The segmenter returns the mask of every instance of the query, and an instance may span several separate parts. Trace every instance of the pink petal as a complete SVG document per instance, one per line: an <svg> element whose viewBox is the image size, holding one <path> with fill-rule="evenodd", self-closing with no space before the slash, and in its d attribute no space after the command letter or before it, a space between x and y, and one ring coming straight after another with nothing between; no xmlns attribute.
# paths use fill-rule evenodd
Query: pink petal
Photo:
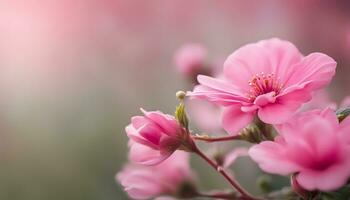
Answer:
<svg viewBox="0 0 350 200"><path fill-rule="evenodd" d="M291 75L293 70L292 66L297 63L302 59L302 55L299 51L295 46L295 45L290 42L274 38L269 40L264 40L258 43L260 45L264 47L269 53L269 60L272 68L272 72L276 74L281 80L285 80Z"/></svg>
<svg viewBox="0 0 350 200"><path fill-rule="evenodd" d="M148 119L143 116L135 116L131 118L131 123L135 129L137 129L141 127L150 122Z"/></svg>
<svg viewBox="0 0 350 200"><path fill-rule="evenodd" d="M223 91L226 93L233 94L231 95L238 96L242 96L242 91L236 86L230 83L225 82L225 81L207 76L202 75L198 75L197 78L197 79L199 83L208 87L219 91Z"/></svg>
<svg viewBox="0 0 350 200"><path fill-rule="evenodd" d="M302 61L294 66L293 73L285 84L286 86L297 85L304 85L309 90L314 90L319 89L327 85L331 80L335 73L336 63L332 58L324 54L320 53L312 53L302 59Z"/></svg>
<svg viewBox="0 0 350 200"><path fill-rule="evenodd" d="M255 99L254 104L260 107L262 107L270 103L274 103L276 99L275 94L277 93L273 92L269 92L271 93L264 94L259 96Z"/></svg>
<svg viewBox="0 0 350 200"><path fill-rule="evenodd" d="M337 117L333 108L332 107L328 107L323 110L322 111L320 114L323 119L325 119L335 130L339 125L339 121Z"/></svg>
<svg viewBox="0 0 350 200"><path fill-rule="evenodd" d="M312 96L309 90L305 89L304 88L303 86L295 85L295 86L287 88L278 95L277 96L278 99L281 103L281 101L286 102L292 102L290 101L304 103L310 101L312 98Z"/></svg>
<svg viewBox="0 0 350 200"><path fill-rule="evenodd" d="M144 137L140 135L138 131L130 124L125 129L126 133L129 138L137 143L139 143L151 147L149 148L158 149L158 146L144 138Z"/></svg>
<svg viewBox="0 0 350 200"><path fill-rule="evenodd" d="M297 63L301 60L301 55L295 46L289 42L276 39L272 39L268 40L264 40L254 44L249 44L242 47L229 56L224 65L224 73L227 78L235 85L245 89L247 92L249 89L248 81L251 80L254 75L261 72L268 73L274 73L283 80L284 80L288 77L292 70L290 66Z"/></svg>
<svg viewBox="0 0 350 200"><path fill-rule="evenodd" d="M221 117L222 110L220 107L205 100L197 99L187 99L186 101L187 113L189 117L194 123L198 128L205 132L216 133L222 132Z"/></svg>
<svg viewBox="0 0 350 200"><path fill-rule="evenodd" d="M194 88L193 92L187 92L188 96L209 101L219 105L225 106L229 106L235 104L240 104L243 102L248 102L247 98L234 96L231 94L221 91L216 90L203 85L198 85Z"/></svg>
<svg viewBox="0 0 350 200"><path fill-rule="evenodd" d="M268 104L263 107L259 108L258 114L259 118L266 123L273 124L279 124L283 123L293 116L297 110L301 107L302 103L305 102L309 101L311 98L310 92L306 90L298 88L298 89L293 90L288 93L281 94L277 96L276 102Z"/></svg>
<svg viewBox="0 0 350 200"><path fill-rule="evenodd" d="M346 158L344 162L337 165L332 166L326 170L322 171L303 171L297 175L297 180L300 185L304 188L311 191L312 190L316 190L316 189L324 191L332 191L337 189L345 185L350 175L350 159ZM349 149L346 154L349 155Z"/></svg>
<svg viewBox="0 0 350 200"><path fill-rule="evenodd" d="M259 109L258 111L258 115L261 120L266 123L271 124L279 124L284 123L284 122L292 117L300 106L300 103L293 103L293 102L286 104L282 104L277 102L275 103L266 105L266 106Z"/></svg>
<svg viewBox="0 0 350 200"><path fill-rule="evenodd" d="M274 173L282 175L288 175L294 172L298 171L299 167L295 164L287 159L286 155L284 155L284 151L283 147L279 144L275 142L267 141L261 143L250 148L249 153L250 157L256 162L257 162L260 168L265 171L270 173Z"/></svg>
<svg viewBox="0 0 350 200"><path fill-rule="evenodd" d="M155 165L160 163L169 157L173 152L167 152L165 151L155 150L144 145L136 143L133 143L130 148L129 158L133 161L140 164L147 165Z"/></svg>
<svg viewBox="0 0 350 200"><path fill-rule="evenodd" d="M240 106L230 106L232 107L225 108L223 112L222 120L223 128L231 135L238 135L240 130L244 128L253 120L254 116L254 112L248 113L242 112Z"/></svg>
<svg viewBox="0 0 350 200"><path fill-rule="evenodd" d="M162 132L170 136L173 136L178 134L180 130L180 126L175 119L158 111L152 111L148 112L141 108L141 110L147 118L153 122L154 123L159 125L159 127L164 131Z"/></svg>
<svg viewBox="0 0 350 200"><path fill-rule="evenodd" d="M236 160L238 158L244 156L248 156L248 150L249 149L241 147L243 148L236 148L230 152L225 156L225 158L224 162L223 167L226 168L230 167Z"/></svg>
<svg viewBox="0 0 350 200"><path fill-rule="evenodd" d="M235 104L237 104L248 103L249 101L245 94L243 94L241 90L236 88L236 86L235 86L230 83L224 81L224 80L213 78L207 76L199 75L197 78L199 83L202 84L195 87L193 92L189 92L188 95L194 97L207 100L224 106L229 106Z"/></svg>

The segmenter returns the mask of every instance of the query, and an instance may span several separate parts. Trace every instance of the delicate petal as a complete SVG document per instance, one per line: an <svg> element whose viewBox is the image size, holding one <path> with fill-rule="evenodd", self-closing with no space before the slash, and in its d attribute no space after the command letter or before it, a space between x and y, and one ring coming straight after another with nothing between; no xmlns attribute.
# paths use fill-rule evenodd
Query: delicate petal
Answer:
<svg viewBox="0 0 350 200"><path fill-rule="evenodd" d="M175 119L176 118L172 118L158 111L154 111L148 112L141 108L141 110L144 114L144 115L155 123L159 125L160 128L162 128L163 132L168 135L176 135L179 131L179 125Z"/></svg>
<svg viewBox="0 0 350 200"><path fill-rule="evenodd" d="M289 67L297 63L301 60L301 54L294 45L289 42L276 39L271 39L269 40L264 40L260 42L253 44L249 44L242 47L229 56L224 65L224 73L229 80L234 84L242 87L247 90L249 90L248 82L254 75L262 72L267 73L273 73L282 79L286 79L289 75L293 69Z"/></svg>
<svg viewBox="0 0 350 200"><path fill-rule="evenodd" d="M274 173L282 175L287 175L295 172L298 171L299 167L298 165L288 160L287 160L284 149L283 148L280 144L268 141L266 141L254 146L250 148L249 153L250 157L256 162L258 163L260 168L267 172Z"/></svg>
<svg viewBox="0 0 350 200"><path fill-rule="evenodd" d="M254 117L254 113L248 113L242 112L239 106L230 106L232 107L225 108L223 112L222 121L223 127L228 133L232 135L236 135L239 134L239 131L247 126L252 121Z"/></svg>
<svg viewBox="0 0 350 200"><path fill-rule="evenodd" d="M299 184L304 188L311 191L314 190L318 189L324 191L332 191L337 189L345 185L350 175L350 159L348 158L346 159L344 163L330 167L330 168L322 172L316 171L308 171L298 174L297 179ZM350 151L347 151L348 155L349 155Z"/></svg>
<svg viewBox="0 0 350 200"><path fill-rule="evenodd" d="M136 199L153 199L159 196L164 195L171 195L178 191L181 186L184 182L191 182L193 179L193 174L190 168L188 154L184 152L176 152L165 161L158 165L148 166L140 165L133 163L126 165L116 176L116 180L123 186L125 190L131 198Z"/></svg>
<svg viewBox="0 0 350 200"><path fill-rule="evenodd" d="M222 111L221 107L220 107L205 100L197 99L192 99L188 98L185 103L188 116L200 130L210 133L219 133L223 131L223 129L221 123L221 117Z"/></svg>
<svg viewBox="0 0 350 200"><path fill-rule="evenodd" d="M292 75L284 85L299 85L304 84L308 90L312 90L319 89L323 87L328 84L331 80L335 73L336 63L332 58L324 54L320 53L312 53L304 58L301 62L296 65Z"/></svg>
<svg viewBox="0 0 350 200"><path fill-rule="evenodd" d="M243 148L236 148L230 152L226 155L224 160L223 167L226 168L230 167L236 160L238 158L244 156L248 156L248 150L249 149L241 147Z"/></svg>
<svg viewBox="0 0 350 200"><path fill-rule="evenodd" d="M277 93L273 92L269 92L271 93L264 94L259 96L255 99L254 104L260 107L262 107L268 104L273 103L274 103L276 99L275 94Z"/></svg>
<svg viewBox="0 0 350 200"><path fill-rule="evenodd" d="M234 96L241 96L242 93L241 93L240 89L233 85L229 83L223 81L219 79L217 79L207 76L202 75L198 75L197 79L199 83L215 90L222 91L223 91L226 93L232 94Z"/></svg>
<svg viewBox="0 0 350 200"><path fill-rule="evenodd" d="M150 122L148 119L142 116L135 116L131 118L131 122L132 126L136 129L138 129L146 124Z"/></svg>
<svg viewBox="0 0 350 200"><path fill-rule="evenodd" d="M266 123L271 124L280 124L291 118L293 116L300 106L300 104L298 103L291 103L285 104L279 103L275 103L273 104L269 104L264 107L260 108L258 111L258 115L261 120Z"/></svg>
<svg viewBox="0 0 350 200"><path fill-rule="evenodd" d="M129 155L130 160L131 160L137 163L147 165L155 165L160 163L169 157L173 152L169 151L163 151L155 150L147 146L139 144L140 143L135 143L131 145Z"/></svg>
<svg viewBox="0 0 350 200"><path fill-rule="evenodd" d="M234 96L231 94L216 90L203 85L199 85L195 87L193 92L187 92L187 95L194 98L207 100L211 102L215 103L222 106L229 106L235 104L239 104L247 101L245 98Z"/></svg>
<svg viewBox="0 0 350 200"><path fill-rule="evenodd" d="M132 140L136 142L147 146L154 149L158 149L157 145L156 145L153 143L149 141L140 135L138 131L131 125L128 125L125 129L126 132L128 137Z"/></svg>

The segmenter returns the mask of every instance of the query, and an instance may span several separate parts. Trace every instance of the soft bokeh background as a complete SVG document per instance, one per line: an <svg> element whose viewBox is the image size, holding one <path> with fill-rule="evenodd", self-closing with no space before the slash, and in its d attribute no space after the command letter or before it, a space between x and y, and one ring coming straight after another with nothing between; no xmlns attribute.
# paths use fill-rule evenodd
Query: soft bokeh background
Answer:
<svg viewBox="0 0 350 200"><path fill-rule="evenodd" d="M333 99L339 101L350 91L350 13L350 1L259 1L155 0L149 1L127 0L0 0L0 190L0 199L17 200L36 200L40 199L61 200L87 200L92 199L117 200L128 199L113 177L126 161L127 141L124 130L131 116L139 113L138 107L143 107L149 110L159 109L172 114L176 105L175 92L180 89L189 89L184 78L179 75L173 65L173 53L181 45L188 42L200 42L209 49L209 59L224 58L243 44L272 37L278 37L292 41L306 54L315 51L325 52L335 58L339 63L336 77L329 89ZM255 166L247 159L241 159L236 167L245 169L236 174L252 192L258 192L254 182L254 177L258 172ZM227 185L213 173L202 173L209 170L198 159L194 159L194 167L199 167L199 178L203 188L219 188Z"/></svg>

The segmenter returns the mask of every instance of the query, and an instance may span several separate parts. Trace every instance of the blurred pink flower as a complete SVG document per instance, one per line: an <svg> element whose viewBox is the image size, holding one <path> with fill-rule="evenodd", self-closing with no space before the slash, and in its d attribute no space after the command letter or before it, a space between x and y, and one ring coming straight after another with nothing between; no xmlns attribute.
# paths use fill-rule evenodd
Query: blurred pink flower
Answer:
<svg viewBox="0 0 350 200"><path fill-rule="evenodd" d="M239 147L241 148L236 148L231 151L225 155L224 161L223 163L223 167L225 168L229 168L237 159L237 158L245 156L248 156L248 149L243 147Z"/></svg>
<svg viewBox="0 0 350 200"><path fill-rule="evenodd" d="M131 122L125 129L128 136L131 140L130 145L130 159L138 163L148 165L153 165L158 164L169 157L171 154L181 146L183 139L184 134L185 136L185 131L176 120L173 116L167 115L157 111L148 112L142 109L141 110L144 114L144 116L136 116L132 117Z"/></svg>
<svg viewBox="0 0 350 200"><path fill-rule="evenodd" d="M325 191L334 190L344 185L350 176L350 145L349 141L350 117L346 118L343 122L339 123L335 113L332 109L328 108L322 111L318 110L309 111L305 113L298 114L287 123L282 125L277 125L280 135L275 138L275 141L266 141L252 147L249 151L251 158L259 164L260 168L267 172L283 175L288 175L296 173L296 180L305 190L320 190Z"/></svg>
<svg viewBox="0 0 350 200"><path fill-rule="evenodd" d="M197 99L187 99L186 103L187 111L189 117L196 125L201 131L211 134L215 134L222 133L223 130L222 127L220 119L221 117L222 109L216 105L212 104L209 102L205 100Z"/></svg>
<svg viewBox="0 0 350 200"><path fill-rule="evenodd" d="M187 44L183 46L175 53L175 57L174 60L177 68L180 73L185 76L192 76L193 74L197 74L200 71L202 71L205 65L204 62L207 52L206 48L204 47L200 44L190 43L192 44Z"/></svg>
<svg viewBox="0 0 350 200"><path fill-rule="evenodd" d="M253 119L256 113L263 122L271 124L279 124L284 122L294 115L301 105L311 99L311 94L314 90L322 88L330 82L335 73L336 63L331 57L321 53L313 53L304 57L292 43L276 39L270 39L261 41L257 43L246 45L239 49L229 56L224 65L224 71L225 79L218 79L201 75L197 78L200 85L196 86L193 92L188 95L198 98L206 99L217 104L225 107L222 120L224 129L231 134L237 134L238 131L248 125Z"/></svg>
<svg viewBox="0 0 350 200"><path fill-rule="evenodd" d="M303 110L322 109L328 107L333 108L331 109L336 110L337 108L337 103L334 101L332 99L329 94L327 90L323 89L324 90L317 91L312 94L312 98L309 102L305 103L302 107L302 111Z"/></svg>
<svg viewBox="0 0 350 200"><path fill-rule="evenodd" d="M165 161L158 165L151 166L147 166L135 164L129 164L124 167L122 171L117 174L116 178L119 183L123 186L125 190L131 198L136 199L148 199L163 195L169 195L174 194L180 190L182 184L191 183L193 182L193 175L190 168L189 161L189 154L185 152L176 152Z"/></svg>

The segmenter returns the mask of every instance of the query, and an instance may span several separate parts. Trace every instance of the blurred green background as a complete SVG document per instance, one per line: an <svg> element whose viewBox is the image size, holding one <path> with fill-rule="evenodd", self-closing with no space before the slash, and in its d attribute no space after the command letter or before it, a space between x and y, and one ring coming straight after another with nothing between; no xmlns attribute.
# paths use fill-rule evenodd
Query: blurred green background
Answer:
<svg viewBox="0 0 350 200"><path fill-rule="evenodd" d="M59 0L45 1L41 0L11 1L0 1L0 162L0 199L9 200L36 200L40 199L61 200L87 200L91 199L122 200L127 198L121 187L114 181L114 176L127 160L127 138L123 129L129 122L130 117L139 113L140 107L150 110L158 109L172 114L177 103L175 92L181 89L191 89L183 78L177 72L173 64L173 54L176 49L187 42L200 42L208 48L210 60L223 59L243 44L272 37L278 37L292 41L306 54L315 51L326 52L338 61L338 73L330 88L331 97L338 101L350 91L349 73L350 53L350 1L219 1L181 0L177 1L97 0ZM259 192L255 184L255 177L260 173L252 162L247 158L243 158L235 165L236 175L251 192ZM193 168L198 169L199 182L203 188L226 188L225 182L207 167L198 158L193 158ZM282 179L283 184L288 180Z"/></svg>

